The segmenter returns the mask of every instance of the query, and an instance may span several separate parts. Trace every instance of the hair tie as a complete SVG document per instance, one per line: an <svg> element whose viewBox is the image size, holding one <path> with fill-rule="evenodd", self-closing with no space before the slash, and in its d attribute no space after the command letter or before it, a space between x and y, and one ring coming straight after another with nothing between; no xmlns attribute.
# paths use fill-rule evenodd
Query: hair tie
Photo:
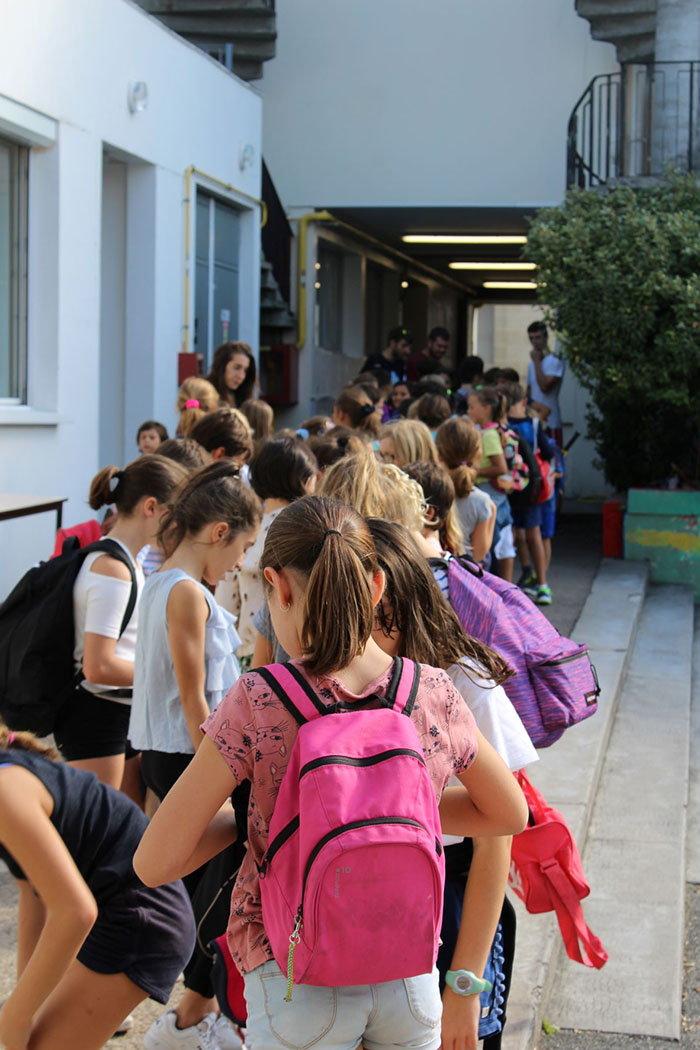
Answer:
<svg viewBox="0 0 700 1050"><path fill-rule="evenodd" d="M116 490L123 476L123 471L119 470L110 478L109 483L109 491L113 494Z"/></svg>
<svg viewBox="0 0 700 1050"><path fill-rule="evenodd" d="M331 535L335 535L342 536L342 534L339 530L333 529L328 529L324 534L324 542L327 537Z"/></svg>
<svg viewBox="0 0 700 1050"><path fill-rule="evenodd" d="M296 430L296 434L300 439L307 440L309 437L309 433L308 429L302 427Z"/></svg>
<svg viewBox="0 0 700 1050"><path fill-rule="evenodd" d="M361 411L361 417L365 418L375 412L375 406L371 403L367 403L362 406Z"/></svg>
<svg viewBox="0 0 700 1050"><path fill-rule="evenodd" d="M11 730L8 735L8 745L12 745L14 743L15 739L15 733Z"/></svg>
<svg viewBox="0 0 700 1050"><path fill-rule="evenodd" d="M200 409L200 400L193 398L189 398L185 403L185 409Z"/></svg>

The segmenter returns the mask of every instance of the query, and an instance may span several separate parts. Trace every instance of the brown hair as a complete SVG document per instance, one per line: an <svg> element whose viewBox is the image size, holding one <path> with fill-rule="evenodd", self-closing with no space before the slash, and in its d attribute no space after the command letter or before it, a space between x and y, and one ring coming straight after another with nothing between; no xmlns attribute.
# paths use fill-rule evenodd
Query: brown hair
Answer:
<svg viewBox="0 0 700 1050"><path fill-rule="evenodd" d="M502 389L499 389L494 386L485 386L473 391L473 396L475 396L481 404L489 408L490 412L490 418L492 422L499 422L504 414L506 407L506 396Z"/></svg>
<svg viewBox="0 0 700 1050"><path fill-rule="evenodd" d="M463 498L471 493L478 473L477 469L471 465L479 454L481 439L476 427L466 416L448 420L439 427L436 434L435 442L439 457L449 472L454 485L456 497Z"/></svg>
<svg viewBox="0 0 700 1050"><path fill-rule="evenodd" d="M454 555L464 554L465 544L463 532L455 508L455 491L453 483L447 471L437 463L417 462L405 466L403 471L420 485L429 508L434 509L435 515L425 527L438 530L441 547Z"/></svg>
<svg viewBox="0 0 700 1050"><path fill-rule="evenodd" d="M301 640L305 663L318 676L341 670L363 652L372 631L374 620L371 581L379 570L375 549L366 522L350 507L335 500L307 495L282 510L268 529L260 568L291 569L308 580L305 594Z"/></svg>
<svg viewBox="0 0 700 1050"><path fill-rule="evenodd" d="M121 516L130 517L140 500L146 497L154 497L161 505L170 502L178 488L187 478L188 472L182 465L159 454L138 457L122 469L112 466L102 468L93 479L90 486L88 501L90 507L98 511L102 506L115 505Z"/></svg>
<svg viewBox="0 0 700 1050"><path fill-rule="evenodd" d="M361 438L354 433L350 428L335 426L330 431L318 436L310 435L308 446L315 456L320 470L324 470L345 457L364 450L365 446Z"/></svg>
<svg viewBox="0 0 700 1050"><path fill-rule="evenodd" d="M300 429L304 429L308 432L309 436L325 436L333 427L333 422L331 417L323 415L316 415L302 422Z"/></svg>
<svg viewBox="0 0 700 1050"><path fill-rule="evenodd" d="M419 419L402 419L385 425L380 429L379 439L389 439L393 442L396 452L396 465L402 467L407 463L419 461L437 462L437 455L434 443L428 427Z"/></svg>
<svg viewBox="0 0 700 1050"><path fill-rule="evenodd" d="M57 748L37 738L33 733L24 731L12 731L4 722L0 720L0 750L16 749L38 754L48 759L56 761L60 758Z"/></svg>
<svg viewBox="0 0 700 1050"><path fill-rule="evenodd" d="M193 429L190 436L208 452L223 448L226 457L243 456L247 461L252 454L253 446L248 422L239 412L229 407L223 407L204 416Z"/></svg>
<svg viewBox="0 0 700 1050"><path fill-rule="evenodd" d="M179 413L178 428L184 437L190 437L193 429L200 420L219 406L219 396L214 386L202 377L193 376L186 379L180 386L176 402L176 408ZM198 402L190 407L186 407L188 402Z"/></svg>
<svg viewBox="0 0 700 1050"><path fill-rule="evenodd" d="M262 515L260 502L250 487L240 480L237 467L223 460L213 463L194 474L178 494L177 498L163 519L158 534L159 543L169 556L187 535L193 535L209 523L224 522L228 525L227 542L231 542L237 534L254 529L260 522Z"/></svg>
<svg viewBox="0 0 700 1050"><path fill-rule="evenodd" d="M240 408L240 412L245 416L253 431L253 438L256 442L269 437L274 433L274 412L272 408L267 402L256 399L251 399L243 403Z"/></svg>
<svg viewBox="0 0 700 1050"><path fill-rule="evenodd" d="M499 654L465 633L454 611L443 595L428 564L408 530L396 523L378 519L369 519L367 523L373 538L378 559L386 578L384 597L377 607L376 622L387 637L396 629L402 634L401 654L416 662L444 669L460 663L469 675L501 684L514 674ZM465 658L471 662L466 667L463 663Z"/></svg>
<svg viewBox="0 0 700 1050"><path fill-rule="evenodd" d="M275 437L262 442L256 452L250 466L250 485L261 500L272 499L283 499L290 502L304 496L309 479L317 473L318 465L314 456L304 441L296 436L290 437Z"/></svg>
<svg viewBox="0 0 700 1050"><path fill-rule="evenodd" d="M350 386L340 391L335 403L335 408L349 417L353 429L368 431L373 436L377 435L380 423L379 416L374 403L364 389Z"/></svg>
<svg viewBox="0 0 700 1050"><path fill-rule="evenodd" d="M419 419L430 429L434 429L450 417L451 411L449 402L445 396L435 393L425 393L410 405L408 412L409 419Z"/></svg>
<svg viewBox="0 0 700 1050"><path fill-rule="evenodd" d="M232 407L239 407L253 396L256 380L256 362L251 348L247 343L239 341L230 341L222 344L217 347L214 354L208 380L216 389L221 400ZM244 354L248 359L248 367L245 378L241 384L236 390L232 390L227 387L224 379L226 368L229 362L236 354Z"/></svg>
<svg viewBox="0 0 700 1050"><path fill-rule="evenodd" d="M169 436L166 427L160 422L152 420L147 420L140 425L137 432L137 444L142 433L148 430L155 430L160 439L161 443L167 440Z"/></svg>
<svg viewBox="0 0 700 1050"><path fill-rule="evenodd" d="M155 454L165 457L181 464L191 471L199 469L210 462L210 458L203 448L194 440L187 438L173 438L161 443Z"/></svg>

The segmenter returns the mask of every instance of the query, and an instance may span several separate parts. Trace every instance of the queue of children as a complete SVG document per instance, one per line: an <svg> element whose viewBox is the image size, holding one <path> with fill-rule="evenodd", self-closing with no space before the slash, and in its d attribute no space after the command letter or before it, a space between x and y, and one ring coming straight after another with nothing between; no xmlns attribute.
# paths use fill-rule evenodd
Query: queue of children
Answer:
<svg viewBox="0 0 700 1050"><path fill-rule="evenodd" d="M56 717L57 752L0 725L0 844L20 888L18 985L0 1012L0 1038L9 1048L97 1050L142 997L167 1002L176 976L184 967L185 993L145 1034L145 1050L225 1050L242 1044L215 1001L207 942L228 929L228 945L245 985L248 1050L294 1045L379 1050L404 1044L422 1048L500 1046L514 948L514 918L505 896L511 837L528 817L522 793L510 773L538 757L502 686L512 672L497 654L464 633L448 601L446 559L466 555L511 579L516 548L534 600L544 602L551 519L537 503L519 505L527 476L519 440L548 460L545 431L531 419L524 393L512 380L484 386L477 371L462 369L460 392L423 367L417 388L379 366L340 391L331 417L311 417L298 430L275 433L271 408L255 399L255 362L249 346L229 342L217 349L208 379L188 379L178 395L178 437L151 419L138 428L139 458L123 468L107 467L91 483L90 506L108 506L111 552L87 553L74 588L76 688ZM308 781L326 800L314 820L327 823L297 883L303 829ZM89 858L90 823L73 830L84 805L97 808L104 851ZM421 816L401 811L393 779L422 799ZM61 876L55 890L40 869L41 850L48 850ZM331 724L344 760L319 750ZM71 999L94 992L91 1022L76 1021L84 1007ZM396 819L388 822L372 808L384 791ZM115 922L124 926L110 962L104 954ZM18 831L24 821L37 829L26 844ZM410 930L413 943L397 950L402 928ZM67 902L77 903L73 924L62 914Z"/></svg>

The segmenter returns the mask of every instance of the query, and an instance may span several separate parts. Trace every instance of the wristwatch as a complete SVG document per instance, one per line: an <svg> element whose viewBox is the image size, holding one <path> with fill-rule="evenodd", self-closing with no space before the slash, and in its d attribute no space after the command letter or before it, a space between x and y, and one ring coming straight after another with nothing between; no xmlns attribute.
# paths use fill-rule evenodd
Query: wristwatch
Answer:
<svg viewBox="0 0 700 1050"><path fill-rule="evenodd" d="M463 996L467 996L490 990L492 986L488 980L477 977L474 973L468 970L449 970L446 974L445 980L455 993Z"/></svg>

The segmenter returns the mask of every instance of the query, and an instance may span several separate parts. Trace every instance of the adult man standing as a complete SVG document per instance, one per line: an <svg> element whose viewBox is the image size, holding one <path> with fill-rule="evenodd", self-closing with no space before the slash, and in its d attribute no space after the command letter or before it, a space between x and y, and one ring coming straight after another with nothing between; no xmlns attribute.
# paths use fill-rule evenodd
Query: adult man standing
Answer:
<svg viewBox="0 0 700 1050"><path fill-rule="evenodd" d="M548 337L547 328L543 322L536 321L529 325L527 331L531 345L530 362L527 375L527 391L528 399L546 406L549 410L546 426L559 447L562 448L562 424L558 396L565 370L565 361L549 350L547 342Z"/></svg>
<svg viewBox="0 0 700 1050"><path fill-rule="evenodd" d="M437 326L431 329L427 339L427 346L422 350L415 353L409 358L407 369L409 382L415 382L425 374L439 374L444 372L449 375L442 366L442 360L449 347L450 334L446 328Z"/></svg>
<svg viewBox="0 0 700 1050"><path fill-rule="evenodd" d="M383 353L368 356L362 367L362 372L371 372L378 369L384 370L391 374L391 384L406 381L406 364L411 353L412 335L407 328L397 326L390 330L387 337L387 346Z"/></svg>

